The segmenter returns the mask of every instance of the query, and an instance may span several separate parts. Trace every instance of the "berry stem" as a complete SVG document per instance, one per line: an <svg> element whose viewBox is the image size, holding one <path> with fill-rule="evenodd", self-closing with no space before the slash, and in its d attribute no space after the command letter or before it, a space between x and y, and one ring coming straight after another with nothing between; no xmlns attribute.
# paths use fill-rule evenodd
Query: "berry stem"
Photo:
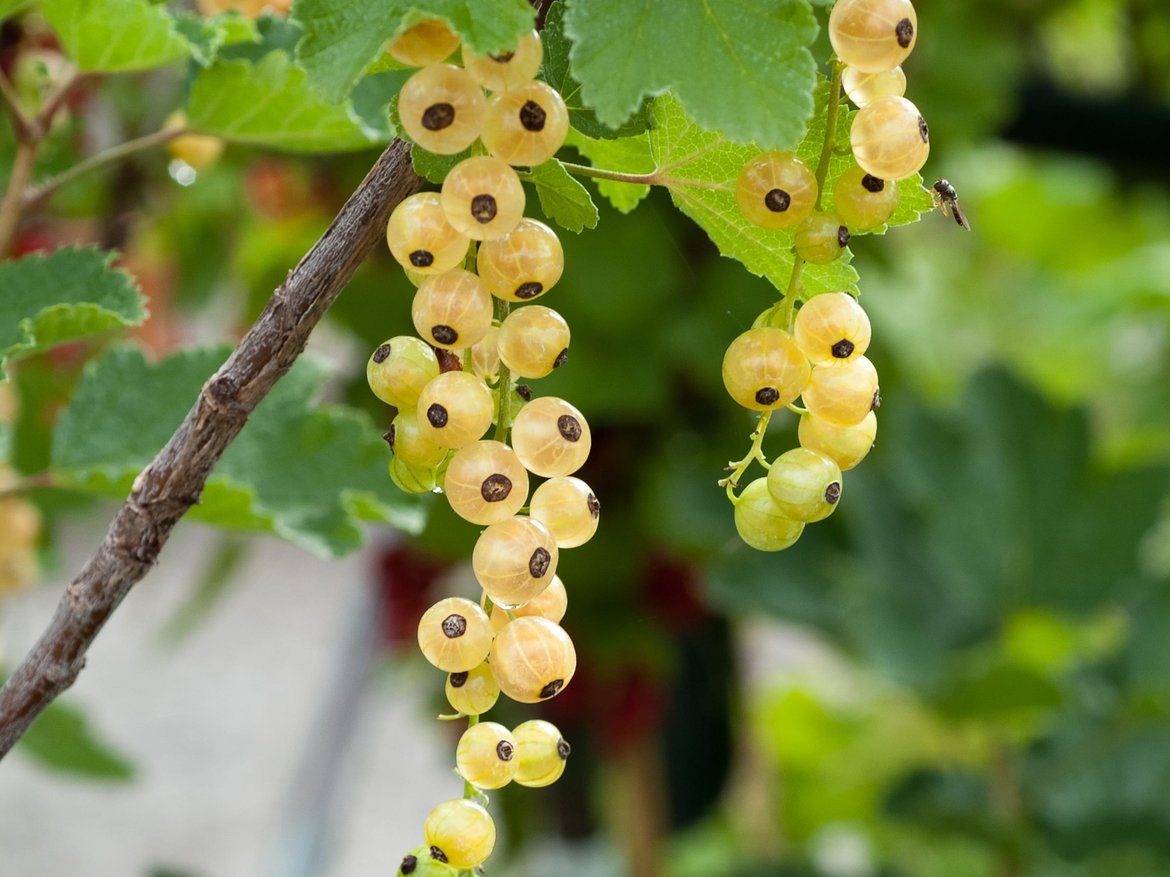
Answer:
<svg viewBox="0 0 1170 877"><path fill-rule="evenodd" d="M494 437L496 441L506 443L512 417L511 404L511 397L512 385L510 370L501 359L499 366L499 376L496 389L497 395L497 425ZM501 324L510 312L510 303L504 300L496 299L496 316Z"/></svg>
<svg viewBox="0 0 1170 877"><path fill-rule="evenodd" d="M38 206L53 195L60 188L89 173L141 151L151 149L164 144L185 133L184 128L157 131L125 142L85 159L42 184L23 194L23 209L30 209Z"/></svg>
<svg viewBox="0 0 1170 877"><path fill-rule="evenodd" d="M478 791L469 781L464 780L464 793L463 797L468 800L475 800L480 794ZM468 715L468 728L473 727L479 723L479 715Z"/></svg>
<svg viewBox="0 0 1170 877"><path fill-rule="evenodd" d="M758 461L763 468L768 469L770 465L767 461L762 449L762 444L772 413L771 411L765 411L760 414L756 427L751 434L752 444L747 455L739 461L733 461L728 464L731 474L718 482L720 486L724 486L729 500L734 504L738 501L735 491L739 486L740 480L753 461Z"/></svg>
<svg viewBox="0 0 1170 877"><path fill-rule="evenodd" d="M562 165L566 171L573 175L639 185L662 186L674 189L686 187L731 191L731 187L724 183L682 179L666 176L665 172L671 168L677 166L679 162L657 169L651 173L637 174L627 173L562 161ZM691 161L695 156L687 156L682 162ZM701 155L702 150L694 155ZM719 141L718 145L724 141Z"/></svg>

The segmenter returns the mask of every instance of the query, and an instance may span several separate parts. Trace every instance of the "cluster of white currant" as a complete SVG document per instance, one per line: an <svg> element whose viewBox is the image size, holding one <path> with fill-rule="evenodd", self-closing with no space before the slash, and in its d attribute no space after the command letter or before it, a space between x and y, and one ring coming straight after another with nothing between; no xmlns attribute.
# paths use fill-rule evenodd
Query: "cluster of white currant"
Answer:
<svg viewBox="0 0 1170 877"><path fill-rule="evenodd" d="M736 338L725 353L722 378L729 393L742 406L765 413L792 405L799 396L804 401L798 433L800 446L781 455L768 467L768 475L750 482L737 497L733 494L740 469L726 482L735 504L735 523L743 540L757 549L772 551L787 548L799 538L806 524L824 519L834 511L842 493L842 471L855 467L871 449L878 428L874 411L880 403L877 371L865 355L871 336L869 320L854 297L841 291L812 296L797 311L793 300L761 317L760 324ZM821 210L822 195L817 175L792 152L766 152L747 162L736 183L736 198L748 221L768 229L795 229L796 278L803 263L828 264L840 256L854 232L870 231L886 222L897 207L897 181L917 174L929 155L928 128L917 108L902 96L906 81L900 65L915 45L917 19L911 0L838 0L830 15L828 35L844 68L837 71L846 93L859 108L849 133L855 165L838 176L833 187L834 211ZM825 155L834 147L837 93L830 98ZM767 421L762 421L756 436L756 453ZM822 158L821 179L828 163ZM777 316L784 325L770 325Z"/></svg>
<svg viewBox="0 0 1170 877"><path fill-rule="evenodd" d="M472 568L483 594L480 602L449 596L428 609L417 626L419 647L431 664L448 673L445 693L453 709L470 722L457 747L456 768L468 785L465 797L438 804L424 823L425 844L402 859L399 874L448 875L480 866L493 851L496 831L481 791L500 788L511 781L535 788L553 783L563 772L570 747L548 721L528 721L513 729L479 719L502 693L523 704L551 699L569 683L577 667L574 645L559 624L567 608L567 592L557 573L559 551L586 543L596 531L601 506L588 484L573 475L588 458L592 436L583 414L560 397L535 397L514 379L542 378L565 361L570 338L567 322L542 304L510 309L546 294L563 272L563 248L547 225L524 217L525 193L513 167L542 163L562 145L567 129L567 110L558 92L533 78L540 66L543 48L536 32L521 37L514 52L480 56L463 47L463 67L443 63L459 46L459 39L441 21L424 21L401 34L388 49L398 61L422 68L405 83L398 102L402 126L420 148L450 156L481 143L486 152L460 161L447 175L439 193L415 194L396 207L387 226L388 247L417 287L411 314L419 337L397 336L376 348L366 374L374 394L399 410L387 435L393 451L389 474L402 488L415 491L441 490L457 515L484 528L473 549ZM529 474L546 479L529 496Z"/></svg>

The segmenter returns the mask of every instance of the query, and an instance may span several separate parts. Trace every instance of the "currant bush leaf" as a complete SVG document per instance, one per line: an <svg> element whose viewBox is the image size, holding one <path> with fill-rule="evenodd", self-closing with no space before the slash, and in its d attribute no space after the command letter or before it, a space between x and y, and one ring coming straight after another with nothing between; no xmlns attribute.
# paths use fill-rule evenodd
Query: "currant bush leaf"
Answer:
<svg viewBox="0 0 1170 877"><path fill-rule="evenodd" d="M271 533L325 557L358 549L362 540L361 521L375 521L412 531L422 525L418 502L394 489L386 473L389 450L364 412L338 406L311 407L326 376L321 365L303 356L258 407L216 467L191 515L205 522L230 529ZM53 433L52 469L63 485L119 499L125 497L137 474L167 441L210 376L231 351L223 347L185 351L150 364L139 349L119 346L89 365Z"/></svg>
<svg viewBox="0 0 1170 877"><path fill-rule="evenodd" d="M143 0L42 0L40 8L60 39L65 53L74 60L81 72L116 72L153 69L191 57L193 47L178 31L175 21L163 6Z"/></svg>
<svg viewBox="0 0 1170 877"><path fill-rule="evenodd" d="M521 179L534 184L542 209L547 217L569 231L579 233L586 228L595 228L599 219L599 213L587 189L566 171L562 163L553 159L520 174Z"/></svg>
<svg viewBox="0 0 1170 877"><path fill-rule="evenodd" d="M648 125L648 118L645 101L629 119L615 129L601 123L592 109L585 105L580 93L581 85L570 73L570 54L572 45L564 31L565 3L559 0L549 8L541 34L544 55L542 69L542 78L560 93L568 108L571 126L590 138L607 139L631 136L645 131Z"/></svg>
<svg viewBox="0 0 1170 877"><path fill-rule="evenodd" d="M415 144L411 150L412 165L416 173L435 185L440 185L455 165L471 156L470 148L454 155L439 155L423 149Z"/></svg>
<svg viewBox="0 0 1170 877"><path fill-rule="evenodd" d="M96 736L85 714L73 707L58 701L51 704L44 710L17 745L17 751L53 771L91 780L124 782L133 779L135 773L132 762Z"/></svg>
<svg viewBox="0 0 1170 877"><path fill-rule="evenodd" d="M525 0L495 0L489 3L482 0L352 0L343 4L333 0L296 0L291 17L304 28L305 35L298 47L298 60L308 73L313 87L330 102L337 103L344 99L362 74L380 55L388 42L410 26L427 19L442 19L473 49L480 52L495 52L514 47L519 36L533 27L535 11Z"/></svg>
<svg viewBox="0 0 1170 877"><path fill-rule="evenodd" d="M810 95L816 80L816 65L808 49L819 30L807 0L743 0L715 3L705 0L575 0L568 6L563 26L573 42L570 57L573 75L581 81L583 102L594 109L600 122L613 128L622 125L637 110L644 97L670 89L703 127L722 131L737 143L755 142L768 147L791 148L799 141L814 107Z"/></svg>
<svg viewBox="0 0 1170 877"><path fill-rule="evenodd" d="M571 128L565 143L574 147L587 158L593 166L612 170L619 169L624 173L635 174L652 172L656 167L647 133L618 139L594 139ZM621 212L629 213L650 193L650 185L615 181L594 178L594 182L601 193Z"/></svg>
<svg viewBox="0 0 1170 877"><path fill-rule="evenodd" d="M22 10L31 4L31 0L0 0L0 20L7 18Z"/></svg>
<svg viewBox="0 0 1170 877"><path fill-rule="evenodd" d="M363 125L347 107L326 102L309 87L305 72L294 66L285 53L273 50L256 63L220 60L198 74L192 86L187 109L188 123L192 130L233 141L273 147L290 151L337 152L366 148L386 140L386 130L379 131Z"/></svg>
<svg viewBox="0 0 1170 877"><path fill-rule="evenodd" d="M190 12L183 12L176 15L174 19L176 30L189 42L192 56L199 65L206 67L214 61L222 47L244 43L259 43L260 35L255 22L234 13L206 17Z"/></svg>
<svg viewBox="0 0 1170 877"><path fill-rule="evenodd" d="M0 262L0 377L6 360L40 351L87 336L119 328L140 325L147 317L143 299L133 278L126 272L111 267L116 254L92 248L64 247L48 255L34 253L14 261Z"/></svg>
<svg viewBox="0 0 1170 877"><path fill-rule="evenodd" d="M781 291L787 288L793 265L793 232L762 229L749 222L739 209L734 193L735 183L744 164L759 152L758 147L733 144L717 132L705 130L687 115L680 102L671 93L655 98L651 106L650 142L660 181L668 187L675 205L704 229L723 255L739 261L752 273L766 278ZM828 291L856 291L857 275L845 256L828 265L806 265L801 276L802 287L810 295ZM797 151L814 169L820 153L824 135L823 124L818 134L814 126Z"/></svg>

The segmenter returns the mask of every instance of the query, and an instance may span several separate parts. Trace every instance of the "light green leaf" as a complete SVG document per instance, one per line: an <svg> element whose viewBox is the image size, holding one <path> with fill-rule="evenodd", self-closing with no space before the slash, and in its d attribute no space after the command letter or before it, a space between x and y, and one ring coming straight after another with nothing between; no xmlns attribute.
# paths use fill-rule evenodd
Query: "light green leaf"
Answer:
<svg viewBox="0 0 1170 877"><path fill-rule="evenodd" d="M439 155L428 151L414 144L411 150L412 164L416 173L435 185L440 185L454 166L472 155L470 148L454 155Z"/></svg>
<svg viewBox="0 0 1170 877"><path fill-rule="evenodd" d="M59 702L54 702L45 709L17 745L17 750L49 769L74 776L95 780L124 782L134 778L134 768L127 758L96 737L85 715L73 707Z"/></svg>
<svg viewBox="0 0 1170 877"><path fill-rule="evenodd" d="M174 21L164 6L152 4L146 0L42 0L40 7L59 37L66 54L74 60L82 72L113 72L143 70L164 66L191 57L193 47L179 32Z"/></svg>
<svg viewBox="0 0 1170 877"><path fill-rule="evenodd" d="M674 203L704 229L723 255L741 262L752 273L766 278L780 290L786 289L790 279L794 257L792 250L793 232L762 229L749 222L739 209L734 193L736 181L743 165L760 151L754 146L740 146L728 141L719 133L705 130L688 117L679 101L668 93L655 99L651 107L650 143L662 183L668 186ZM846 255L829 265L806 265L801 278L803 287L808 296L828 291L856 291L857 275ZM816 125L797 150L814 168L821 150L825 130L822 123L818 136Z"/></svg>
<svg viewBox="0 0 1170 877"><path fill-rule="evenodd" d="M535 185L542 209L547 217L569 231L579 233L585 228L593 228L597 225L599 213L587 189L567 172L561 162L553 159L533 168L528 172L521 174L521 178Z"/></svg>
<svg viewBox="0 0 1170 877"><path fill-rule="evenodd" d="M143 299L133 278L127 272L110 267L116 255L93 248L64 247L50 254L31 254L15 261L0 262L0 370L8 359L33 353L89 335L140 324L147 318Z"/></svg>
<svg viewBox="0 0 1170 877"><path fill-rule="evenodd" d="M617 139L594 139L570 128L566 142L587 157L594 167L620 171L631 174L649 173L655 170L655 162L651 149L649 135L645 133L634 136ZM598 179L593 179L599 190L620 212L629 213L650 193L650 185Z"/></svg>
<svg viewBox="0 0 1170 877"><path fill-rule="evenodd" d="M340 152L365 148L386 140L386 133L363 126L346 106L328 103L310 89L305 72L294 66L284 52L272 51L255 64L245 61L219 61L199 73L192 86L187 109L188 123L193 130L238 142L269 146L290 151L319 152Z"/></svg>
<svg viewBox="0 0 1170 877"><path fill-rule="evenodd" d="M570 55L572 44L565 33L563 21L566 7L565 3L558 0L548 10L541 34L543 53L542 78L557 90L565 101L569 112L571 126L588 137L610 139L617 137L627 137L644 132L649 124L645 101L630 118L616 129L601 123L592 109L585 105L581 96L581 85L570 73Z"/></svg>
<svg viewBox="0 0 1170 877"><path fill-rule="evenodd" d="M518 37L533 26L535 11L525 0L390 0L351 0L342 4L335 0L295 0L292 16L304 29L305 35L298 47L297 59L308 74L313 87L331 102L338 103L346 97L360 76L377 58L388 42L410 26L427 19L442 19L473 49L480 52L497 52L514 47Z"/></svg>
<svg viewBox="0 0 1170 877"><path fill-rule="evenodd" d="M0 20L5 19L24 9L31 4L31 0L0 0Z"/></svg>
<svg viewBox="0 0 1170 877"><path fill-rule="evenodd" d="M244 43L257 43L261 38L255 22L234 13L207 17L191 12L180 12L175 17L175 28L190 44L193 58L201 66L208 66L213 62L222 47Z"/></svg>
<svg viewBox="0 0 1170 877"><path fill-rule="evenodd" d="M811 97L817 69L808 47L819 31L808 0L726 0L716 3L709 0L573 0L565 16L565 30L574 43L570 55L573 75L581 81L584 103L595 110L600 122L616 128L633 114L645 97L670 89L702 127L723 131L728 138L741 143L755 142L768 147L791 148L801 139L813 109Z"/></svg>
<svg viewBox="0 0 1170 877"><path fill-rule="evenodd" d="M365 413L339 406L311 407L326 376L320 365L302 357L256 410L211 475L190 516L221 527L274 534L319 555L332 556L359 548L362 540L361 521L376 521L412 531L421 527L420 505L393 488L385 471L390 452ZM181 352L151 364L138 349L120 346L89 365L54 431L52 468L63 485L120 499L128 493L134 479L178 426L206 380L230 353L225 347Z"/></svg>

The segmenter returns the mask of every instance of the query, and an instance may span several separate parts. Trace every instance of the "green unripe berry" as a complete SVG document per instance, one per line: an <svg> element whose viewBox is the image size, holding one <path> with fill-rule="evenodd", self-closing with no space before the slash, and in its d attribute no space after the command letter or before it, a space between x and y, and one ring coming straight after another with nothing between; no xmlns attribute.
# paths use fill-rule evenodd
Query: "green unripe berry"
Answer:
<svg viewBox="0 0 1170 877"><path fill-rule="evenodd" d="M839 217L833 213L817 211L811 214L797 229L795 236L795 246L797 254L807 262L814 264L828 264L836 260L844 251L850 240L850 233Z"/></svg>
<svg viewBox="0 0 1170 877"><path fill-rule="evenodd" d="M443 859L455 869L466 870L478 867L490 856L495 844L496 832L492 818L482 806L469 800L457 799L444 802L436 806L427 817L423 828L427 844L440 854L435 857Z"/></svg>
<svg viewBox="0 0 1170 877"><path fill-rule="evenodd" d="M750 546L762 551L778 551L788 548L797 541L805 525L784 514L769 491L767 478L761 477L747 485L737 499L734 516L736 528L742 539Z"/></svg>
<svg viewBox="0 0 1170 877"><path fill-rule="evenodd" d="M837 464L827 456L805 448L795 448L784 453L773 462L767 477L768 489L783 514L795 520L807 523L819 521L829 516L836 508L841 495L842 485L841 471Z"/></svg>
<svg viewBox="0 0 1170 877"><path fill-rule="evenodd" d="M402 860L396 873L400 877L457 877L458 871L451 866L433 857L430 846L422 845L411 850Z"/></svg>

